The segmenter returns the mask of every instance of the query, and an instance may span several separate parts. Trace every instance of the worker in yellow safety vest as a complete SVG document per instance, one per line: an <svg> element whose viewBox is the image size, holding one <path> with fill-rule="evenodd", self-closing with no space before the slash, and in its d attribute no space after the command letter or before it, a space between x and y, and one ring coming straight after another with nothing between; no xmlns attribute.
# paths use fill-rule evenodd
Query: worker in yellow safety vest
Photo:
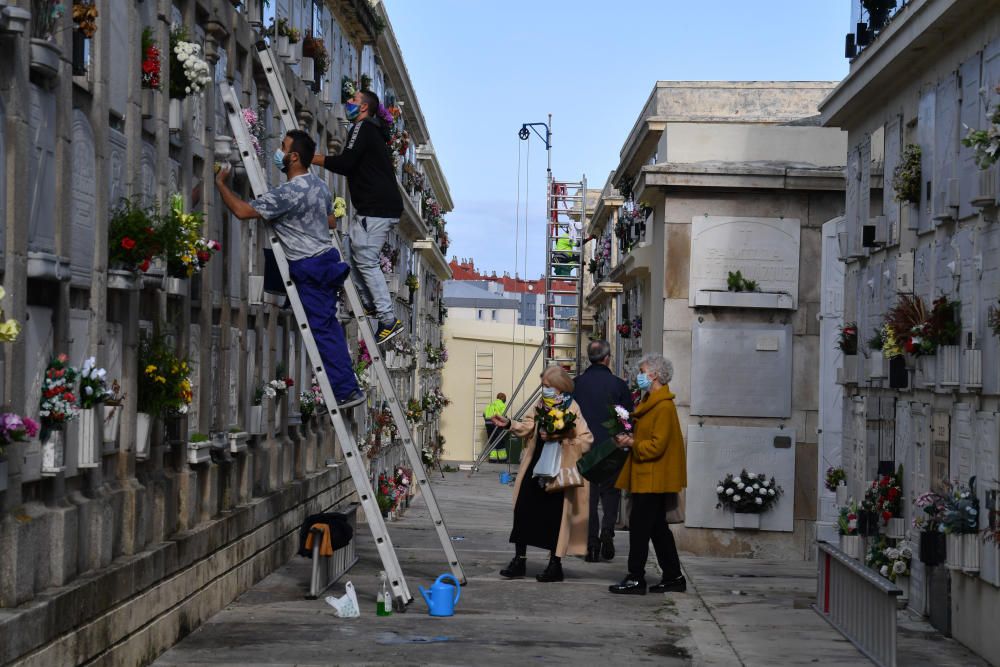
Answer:
<svg viewBox="0 0 1000 667"><path fill-rule="evenodd" d="M579 222L573 220L571 229L560 229L557 236L553 255L553 273L557 276L567 276L571 274L573 269L572 265L578 261L579 250L577 238L579 235L581 226Z"/></svg>
<svg viewBox="0 0 1000 667"><path fill-rule="evenodd" d="M499 392L496 397L486 408L483 413L484 420L487 432L487 442L490 442L493 438L496 427L491 421L491 418L495 416L502 416L506 409L506 403L507 397L503 392ZM492 462L505 462L508 456L506 446L506 435L504 435L498 445L489 454L489 460Z"/></svg>

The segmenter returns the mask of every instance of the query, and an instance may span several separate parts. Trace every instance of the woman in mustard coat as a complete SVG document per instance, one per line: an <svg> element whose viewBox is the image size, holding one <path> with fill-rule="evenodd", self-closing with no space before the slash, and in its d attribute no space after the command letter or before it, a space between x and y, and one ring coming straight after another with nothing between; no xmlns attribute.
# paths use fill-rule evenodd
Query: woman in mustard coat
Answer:
<svg viewBox="0 0 1000 667"><path fill-rule="evenodd" d="M666 519L670 494L678 494L686 485L685 446L672 393L668 386L673 374L673 365L660 354L647 354L641 360L636 383L645 394L633 414L634 426L633 435L619 434L616 438L617 446L629 449L629 455L616 483L616 487L631 492L631 509L629 521L629 544L628 573L621 583L609 586L610 593L645 595L647 589L644 572L651 539L663 576L661 582L649 587L650 592L686 591L686 581L682 573L675 542Z"/></svg>

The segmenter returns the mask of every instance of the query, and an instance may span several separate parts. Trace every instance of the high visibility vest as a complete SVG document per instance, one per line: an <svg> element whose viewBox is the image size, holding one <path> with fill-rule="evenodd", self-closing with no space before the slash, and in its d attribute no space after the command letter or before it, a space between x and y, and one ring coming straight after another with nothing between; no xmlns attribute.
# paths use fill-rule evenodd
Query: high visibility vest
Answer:
<svg viewBox="0 0 1000 667"><path fill-rule="evenodd" d="M490 403L483 412L484 418L489 419L494 416L502 415L506 407L505 402L499 399L496 399Z"/></svg>

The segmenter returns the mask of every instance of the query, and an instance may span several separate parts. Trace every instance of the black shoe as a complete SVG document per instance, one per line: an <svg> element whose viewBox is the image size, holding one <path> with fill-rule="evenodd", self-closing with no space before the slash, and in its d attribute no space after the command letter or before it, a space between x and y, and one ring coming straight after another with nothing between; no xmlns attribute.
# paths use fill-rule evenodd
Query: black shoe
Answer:
<svg viewBox="0 0 1000 667"><path fill-rule="evenodd" d="M405 330L402 322L397 318L391 326L381 325L375 336L377 345L381 346Z"/></svg>
<svg viewBox="0 0 1000 667"><path fill-rule="evenodd" d="M645 595L647 591L645 580L643 578L634 576L629 574L618 584L609 586L609 591L614 594L641 595Z"/></svg>
<svg viewBox="0 0 1000 667"><path fill-rule="evenodd" d="M338 408L342 410L347 410L362 404L366 401L366 394L359 389L356 390L341 402L338 403Z"/></svg>
<svg viewBox="0 0 1000 667"><path fill-rule="evenodd" d="M600 554L602 558L609 561L614 559L615 555L615 548L613 540L613 534L606 534L601 535Z"/></svg>
<svg viewBox="0 0 1000 667"><path fill-rule="evenodd" d="M549 562L544 571L540 574L536 575L536 580L543 583L556 582L562 582L564 578L561 561L553 558Z"/></svg>
<svg viewBox="0 0 1000 667"><path fill-rule="evenodd" d="M659 583L649 587L649 593L684 592L686 591L686 580L684 576L680 576L675 579L663 579Z"/></svg>
<svg viewBox="0 0 1000 667"><path fill-rule="evenodd" d="M526 572L526 558L524 557L515 556L508 565L508 566L500 571L500 575L506 578L521 578L525 576Z"/></svg>
<svg viewBox="0 0 1000 667"><path fill-rule="evenodd" d="M589 547L586 554L585 558L585 562L600 562L600 547Z"/></svg>

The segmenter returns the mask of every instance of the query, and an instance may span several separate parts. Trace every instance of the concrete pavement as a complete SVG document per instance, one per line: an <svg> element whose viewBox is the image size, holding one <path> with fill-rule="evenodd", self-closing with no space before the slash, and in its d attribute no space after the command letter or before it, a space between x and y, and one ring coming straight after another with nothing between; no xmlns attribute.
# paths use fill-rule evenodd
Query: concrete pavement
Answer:
<svg viewBox="0 0 1000 667"><path fill-rule="evenodd" d="M589 564L578 558L563 559L567 580L560 584L538 584L532 576L543 568L547 557L540 551L529 549L529 578L507 582L496 574L513 553L507 539L510 527L510 488L499 485L496 472L485 470L470 479L464 471L433 478L434 488L468 578L453 619L430 618L416 586L430 584L446 567L422 499L418 498L401 520L388 525L415 600L406 613L375 617L375 596L380 567L366 526L360 526L356 538L361 561L330 592L341 596L345 580L353 580L363 610L360 619L337 619L326 602L304 600L310 570L308 560L297 558L265 579L159 658L155 664L164 666L391 664L398 665L508 665L514 663L704 665L867 665L867 660L809 608L816 587L813 563L697 558L681 554L690 585L687 593L636 597L610 595L606 586L622 577L628 534L617 535L618 556L613 563ZM901 664L981 664L958 645L917 624L901 641L901 653L909 659Z"/></svg>

